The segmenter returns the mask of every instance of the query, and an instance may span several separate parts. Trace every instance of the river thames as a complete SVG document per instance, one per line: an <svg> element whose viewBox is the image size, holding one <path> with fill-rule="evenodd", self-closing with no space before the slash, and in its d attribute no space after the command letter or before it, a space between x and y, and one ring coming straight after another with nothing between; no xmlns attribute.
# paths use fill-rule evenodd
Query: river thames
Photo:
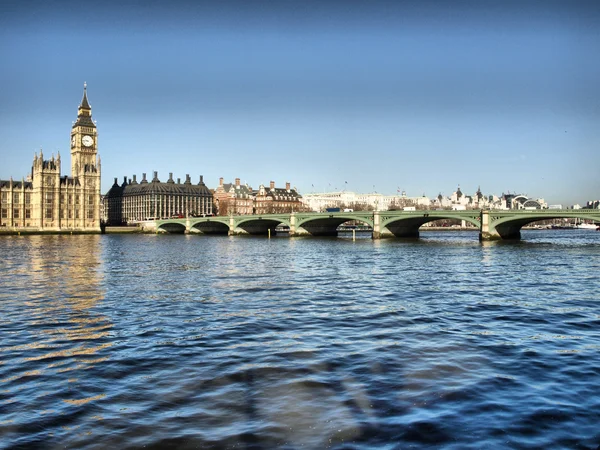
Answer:
<svg viewBox="0 0 600 450"><path fill-rule="evenodd" d="M522 242L479 243L475 232L423 232L419 240L389 240L317 238L258 238L176 235L0 236L0 448L183 448L300 449L509 448L596 449L600 443L600 232L568 230L524 231Z"/></svg>

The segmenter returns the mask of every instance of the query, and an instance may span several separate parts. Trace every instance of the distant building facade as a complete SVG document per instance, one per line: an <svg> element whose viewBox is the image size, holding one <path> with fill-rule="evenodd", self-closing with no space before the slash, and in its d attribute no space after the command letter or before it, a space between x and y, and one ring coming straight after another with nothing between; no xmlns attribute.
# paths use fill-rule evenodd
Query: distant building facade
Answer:
<svg viewBox="0 0 600 450"><path fill-rule="evenodd" d="M286 182L285 188L275 188L275 181L271 181L268 188L261 184L255 194L254 205L255 203L255 214L261 214L284 213L298 211L302 211L303 207L302 201L302 197L295 188L292 189L289 182Z"/></svg>
<svg viewBox="0 0 600 450"><path fill-rule="evenodd" d="M60 153L45 161L42 149L39 156L35 153L31 173L27 178L20 181L0 180L0 227L4 227L32 231L77 231L100 232L101 214L100 204L101 164L97 148L98 143L96 125L92 119L91 108L87 98L85 83L82 101L78 109L77 121L72 125L70 150L71 160L71 177L61 175L61 160Z"/></svg>
<svg viewBox="0 0 600 450"><path fill-rule="evenodd" d="M547 209L548 205L543 198L534 199L522 194L502 194L501 196L493 195L484 195L479 187L474 195L467 195L463 194L459 186L449 197L445 197L440 193L437 198L432 200L431 207L435 209L439 208L454 209L498 209L502 210L515 209Z"/></svg>
<svg viewBox="0 0 600 450"><path fill-rule="evenodd" d="M254 193L251 187L247 184L241 184L239 178L235 178L235 183L224 183L222 176L219 180L219 185L214 191L213 196L215 207L219 215L240 215L253 214L254 210Z"/></svg>
<svg viewBox="0 0 600 450"><path fill-rule="evenodd" d="M384 211L392 209L401 209L408 206L421 207L428 207L431 201L427 196L417 197L408 197L404 191L398 195L385 195L377 192L369 193L357 193L350 191L338 191L336 192L315 193L305 194L303 198L303 202L309 210L319 212L325 211L328 208L349 208L357 211L362 210L369 210Z"/></svg>
<svg viewBox="0 0 600 450"><path fill-rule="evenodd" d="M116 177L113 185L104 197L104 217L107 225L116 225L147 220L179 217L213 215L213 201L212 194L205 184L201 175L198 184L192 184L190 175L186 174L184 183L178 178L176 183L171 172L166 182L161 182L158 178L158 172L154 171L151 182L146 179L146 173L142 173L142 180L138 182L135 175L129 180L125 176L123 183L119 185Z"/></svg>
<svg viewBox="0 0 600 450"><path fill-rule="evenodd" d="M513 194L502 194L500 209L546 209L548 208L547 204L544 199L540 198L536 199L520 194L517 195Z"/></svg>
<svg viewBox="0 0 600 450"><path fill-rule="evenodd" d="M474 195L465 195L459 186L451 195L446 197L441 194L431 199L425 195L412 197L406 195L404 191L396 195L386 195L375 192L363 194L350 191L345 191L305 194L302 201L310 210L320 212L324 211L328 208L347 208L355 210L375 210L379 211L400 210L405 208L428 209L453 209L457 210L476 209L544 209L549 207L543 198L534 199L524 195L510 194L503 194L499 197L495 195L485 196L479 187Z"/></svg>
<svg viewBox="0 0 600 450"><path fill-rule="evenodd" d="M271 181L268 188L261 184L258 189L254 190L247 184L241 184L239 178L235 178L235 183L224 183L223 178L220 178L219 185L214 191L214 201L218 211L218 215L226 215L265 214L284 213L298 211L302 211L306 209L302 202L302 196L298 193L296 188L291 188L290 182L286 182L285 188L279 188L275 187L275 182Z"/></svg>

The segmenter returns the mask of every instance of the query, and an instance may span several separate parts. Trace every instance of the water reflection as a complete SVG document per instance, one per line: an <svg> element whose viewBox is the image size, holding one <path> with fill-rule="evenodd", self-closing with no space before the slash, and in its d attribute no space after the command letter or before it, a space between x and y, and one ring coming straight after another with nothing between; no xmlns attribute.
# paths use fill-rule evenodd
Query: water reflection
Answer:
<svg viewBox="0 0 600 450"><path fill-rule="evenodd" d="M107 317L91 311L105 296L102 284L101 249L101 236L30 236L28 244L30 257L28 266L29 278L26 282L30 289L30 312L37 320L33 323L42 325L51 320L53 326L51 330L43 330L44 333L54 334L59 333L68 340L93 339L99 337L98 330L110 327ZM56 327L56 318L51 315L60 311L65 311L68 323L65 327ZM95 325L102 323L102 328Z"/></svg>
<svg viewBox="0 0 600 450"><path fill-rule="evenodd" d="M0 244L3 254L28 256L24 258L15 258L1 272L3 288L0 297L4 314L1 325L3 329L0 350L0 390L4 403L20 405L9 411L0 406L0 415L6 414L8 423L17 430L29 427L32 421L49 421L57 414L65 414L65 407L80 405L82 401L104 398L105 393L98 392L88 395L88 388L81 386L82 373L109 359L107 349L112 346L110 335L113 325L109 317L98 310L105 296L101 258L102 249L101 236L28 236L2 238ZM41 382L45 387L43 392L36 388Z"/></svg>
<svg viewBox="0 0 600 450"><path fill-rule="evenodd" d="M116 235L77 237L41 237L0 239L0 251L8 262L0 268L0 303L0 447L139 448L377 448L423 447L488 448L519 447L526 440L532 448L591 448L597 432L598 411L596 370L599 345L597 304L600 264L600 233L577 245L576 237L540 233L525 243L478 243L475 233L427 233L419 240L276 239L235 237Z"/></svg>

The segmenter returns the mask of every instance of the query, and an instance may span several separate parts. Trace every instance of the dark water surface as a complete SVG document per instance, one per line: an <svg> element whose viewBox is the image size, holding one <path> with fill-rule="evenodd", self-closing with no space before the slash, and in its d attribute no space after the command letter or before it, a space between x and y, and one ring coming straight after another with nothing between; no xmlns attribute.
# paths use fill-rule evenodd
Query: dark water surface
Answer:
<svg viewBox="0 0 600 450"><path fill-rule="evenodd" d="M475 233L427 232L418 241L260 238L138 235L0 237L0 448L284 448L288 449L503 448L597 448L600 443L600 233L594 231L523 231L523 242L480 244Z"/></svg>

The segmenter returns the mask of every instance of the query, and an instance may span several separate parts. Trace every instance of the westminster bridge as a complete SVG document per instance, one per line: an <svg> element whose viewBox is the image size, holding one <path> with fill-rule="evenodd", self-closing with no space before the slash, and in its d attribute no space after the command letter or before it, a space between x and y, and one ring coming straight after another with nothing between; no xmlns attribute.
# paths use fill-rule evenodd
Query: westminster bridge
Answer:
<svg viewBox="0 0 600 450"><path fill-rule="evenodd" d="M545 210L462 210L372 211L343 212L267 214L261 215L239 215L164 219L154 221L156 232L175 233L191 233L233 235L270 235L275 233L275 228L280 225L289 228L289 236L336 236L338 227L349 221L359 222L372 228L372 239L392 237L419 237L419 227L430 222L440 220L457 220L470 225L479 230L479 239L483 241L505 239L520 239L520 231L522 227L536 221L566 218L588 220L600 223L600 210L581 209L577 210Z"/></svg>

